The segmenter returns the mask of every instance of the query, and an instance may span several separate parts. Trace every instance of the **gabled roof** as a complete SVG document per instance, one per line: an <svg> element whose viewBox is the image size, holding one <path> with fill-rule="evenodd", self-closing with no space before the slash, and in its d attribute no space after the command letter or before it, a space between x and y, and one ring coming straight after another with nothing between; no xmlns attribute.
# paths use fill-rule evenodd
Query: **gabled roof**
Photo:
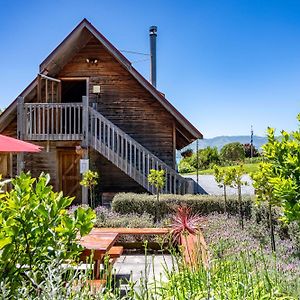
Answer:
<svg viewBox="0 0 300 300"><path fill-rule="evenodd" d="M133 67L130 61L105 38L87 19L83 19L67 37L60 43L40 65L40 73L47 75L55 75L67 62L71 55L75 54L78 51L88 42L90 38L91 33L121 65L149 92L158 100L161 104L177 121L184 129L186 129L190 136L190 142L198 138L203 138L202 134L166 99L162 93L161 93ZM16 108L17 103L16 99L0 117L0 123L10 112ZM22 93L20 96L24 96L24 93L28 93L36 86L36 81L33 81Z"/></svg>

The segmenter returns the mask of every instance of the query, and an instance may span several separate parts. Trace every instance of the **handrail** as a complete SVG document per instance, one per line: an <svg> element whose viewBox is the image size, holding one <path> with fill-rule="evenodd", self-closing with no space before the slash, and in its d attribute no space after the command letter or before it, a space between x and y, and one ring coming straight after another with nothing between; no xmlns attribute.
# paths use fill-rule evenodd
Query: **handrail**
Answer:
<svg viewBox="0 0 300 300"><path fill-rule="evenodd" d="M166 174L167 183L163 192L168 193L185 193L186 189L186 180L177 173L169 166L144 147L97 111L90 107L89 108L89 113L91 120L91 134L93 139L92 144L99 152L105 156L141 184L150 192L155 192L155 189L149 183L147 177L151 169L164 169Z"/></svg>
<svg viewBox="0 0 300 300"><path fill-rule="evenodd" d="M36 140L81 140L82 136L82 115L83 103L24 103L24 113L25 117L24 130L25 139Z"/></svg>

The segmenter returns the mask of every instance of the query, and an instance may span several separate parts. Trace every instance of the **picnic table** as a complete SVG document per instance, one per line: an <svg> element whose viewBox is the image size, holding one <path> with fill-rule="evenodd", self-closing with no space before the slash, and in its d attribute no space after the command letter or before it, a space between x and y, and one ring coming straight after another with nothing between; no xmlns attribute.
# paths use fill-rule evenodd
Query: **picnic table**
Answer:
<svg viewBox="0 0 300 300"><path fill-rule="evenodd" d="M100 278L100 265L103 261L103 259L105 256L113 246L115 243L117 239L119 234L117 233L106 233L96 234L96 235L91 232L90 234L81 238L79 244L85 248L81 254L81 260L86 261L88 257L92 254L93 256L93 260L95 261L94 270L95 278L98 279Z"/></svg>

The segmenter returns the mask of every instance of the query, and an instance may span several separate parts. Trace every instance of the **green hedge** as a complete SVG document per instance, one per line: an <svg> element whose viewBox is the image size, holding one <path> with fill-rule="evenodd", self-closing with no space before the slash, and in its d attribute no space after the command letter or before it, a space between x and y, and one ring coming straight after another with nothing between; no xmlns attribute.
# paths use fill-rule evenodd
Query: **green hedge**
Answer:
<svg viewBox="0 0 300 300"><path fill-rule="evenodd" d="M125 193L121 193L114 196L112 203L112 210L118 213L125 214L136 213L141 215L144 213L154 216L157 211L159 215L160 220L174 211L178 205L185 205L191 208L194 213L205 215L215 212L224 213L224 200L223 196L207 195L160 195L160 201L157 201L156 196L145 194ZM243 208L245 218L251 218L251 209L253 205L253 200L248 194L243 197ZM238 214L238 204L236 196L229 196L227 203L227 210L230 214L234 215Z"/></svg>

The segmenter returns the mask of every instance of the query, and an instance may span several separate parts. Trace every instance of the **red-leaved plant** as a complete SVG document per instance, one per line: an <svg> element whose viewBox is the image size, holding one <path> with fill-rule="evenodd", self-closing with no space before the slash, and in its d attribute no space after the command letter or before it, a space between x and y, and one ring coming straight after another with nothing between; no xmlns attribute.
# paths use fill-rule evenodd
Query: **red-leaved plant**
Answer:
<svg viewBox="0 0 300 300"><path fill-rule="evenodd" d="M173 236L174 240L179 240L180 236L185 233L196 234L199 228L199 225L202 220L202 219L199 215L193 214L192 215L191 210L189 207L185 206L178 206L177 209L176 213L172 218L172 222L171 226L172 228L171 232Z"/></svg>

